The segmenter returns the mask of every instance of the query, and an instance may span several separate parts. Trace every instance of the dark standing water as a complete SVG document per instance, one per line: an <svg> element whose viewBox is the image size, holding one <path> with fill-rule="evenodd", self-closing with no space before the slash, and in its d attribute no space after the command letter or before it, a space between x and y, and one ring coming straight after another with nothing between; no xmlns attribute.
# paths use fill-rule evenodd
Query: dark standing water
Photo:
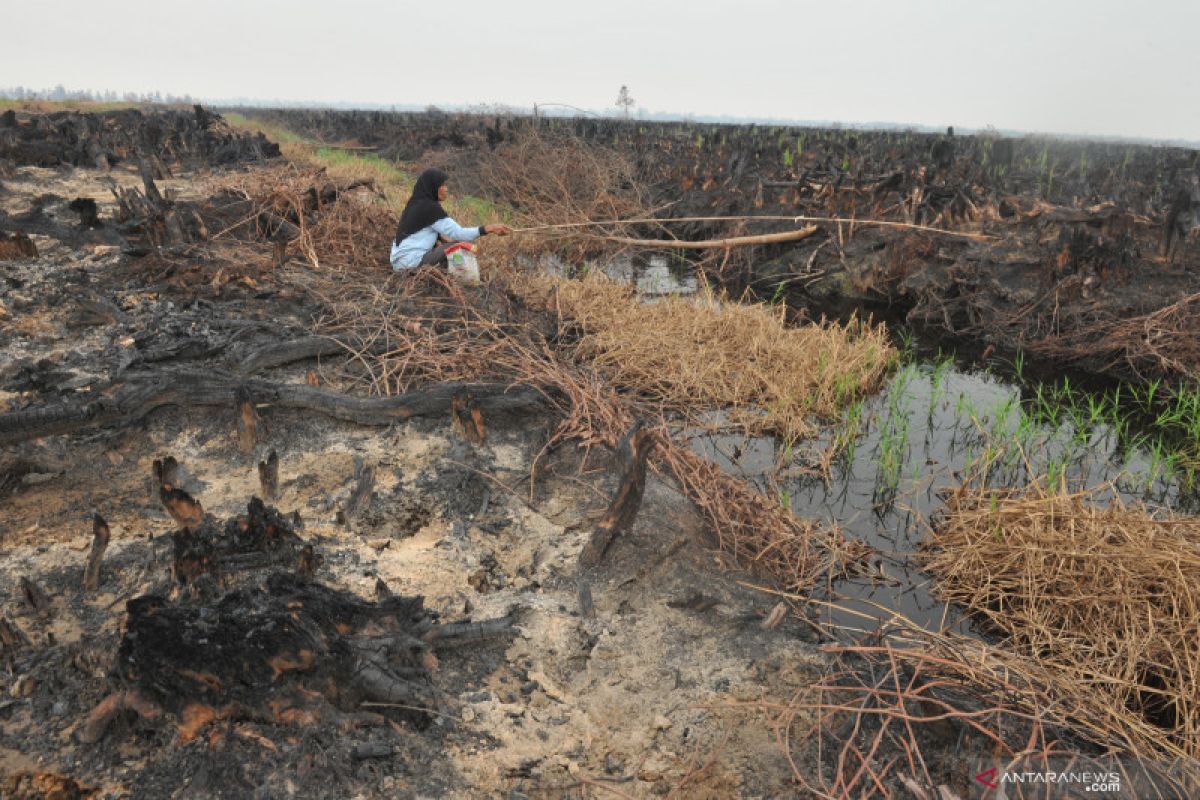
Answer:
<svg viewBox="0 0 1200 800"><path fill-rule="evenodd" d="M909 362L892 375L882 392L857 404L817 442L802 443L790 454L773 438L693 432L692 446L733 474L745 478L801 516L826 520L872 545L879 552L864 573L821 588L816 599L827 601L820 622L840 628L874 630L898 613L926 629L967 629L957 613L931 595L929 578L911 558L942 502L941 494L970 480L992 486L1023 486L1036 476L1047 476L1079 489L1113 484L1120 498L1160 506L1176 506L1182 501L1174 466L1164 454L1134 441L1126 426L1080 415L1088 396L1075 393L1074 412L1049 404L1043 387L1043 401L1011 380L981 371L967 371L946 360ZM841 445L827 480L815 466L822 451L837 439Z"/></svg>

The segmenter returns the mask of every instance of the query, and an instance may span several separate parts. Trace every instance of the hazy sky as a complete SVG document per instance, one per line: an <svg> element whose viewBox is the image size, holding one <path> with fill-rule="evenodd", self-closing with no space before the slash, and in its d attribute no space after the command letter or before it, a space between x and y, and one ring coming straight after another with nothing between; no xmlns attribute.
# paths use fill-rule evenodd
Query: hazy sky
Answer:
<svg viewBox="0 0 1200 800"><path fill-rule="evenodd" d="M337 2L241 0L178 3L170 0L33 0L6 4L0 56L0 85L172 92L210 98L243 97L406 104L563 103L595 109L612 109L620 84L627 84L638 105L652 111L860 122L878 121L1200 140L1200 0L992 0L861 0L857 2L760 0L664 2L621 0L576 4L555 0L422 0L341 0Z"/></svg>

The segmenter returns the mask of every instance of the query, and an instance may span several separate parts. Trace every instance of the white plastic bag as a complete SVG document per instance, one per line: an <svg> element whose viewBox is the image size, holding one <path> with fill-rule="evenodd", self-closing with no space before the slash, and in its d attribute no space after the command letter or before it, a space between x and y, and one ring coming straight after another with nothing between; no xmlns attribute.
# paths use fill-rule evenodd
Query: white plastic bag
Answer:
<svg viewBox="0 0 1200 800"><path fill-rule="evenodd" d="M480 281L480 274L474 246L469 243L457 243L447 248L445 252L447 257L448 269L450 276L462 284L471 285L478 285Z"/></svg>

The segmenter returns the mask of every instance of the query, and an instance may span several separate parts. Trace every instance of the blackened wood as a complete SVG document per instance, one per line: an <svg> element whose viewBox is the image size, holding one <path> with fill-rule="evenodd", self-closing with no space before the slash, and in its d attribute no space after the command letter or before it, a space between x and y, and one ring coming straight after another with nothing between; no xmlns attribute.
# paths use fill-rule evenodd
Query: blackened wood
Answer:
<svg viewBox="0 0 1200 800"><path fill-rule="evenodd" d="M79 214L81 227L88 229L93 229L101 226L98 214L98 207L96 201L92 198L79 197L71 201L68 205L69 209Z"/></svg>
<svg viewBox="0 0 1200 800"><path fill-rule="evenodd" d="M75 738L81 743L90 744L100 741L105 735L114 721L125 711L135 712L144 719L154 719L161 715L161 709L155 704L147 700L135 691L119 691L109 695L90 712L75 734Z"/></svg>
<svg viewBox="0 0 1200 800"><path fill-rule="evenodd" d="M456 392L469 391L481 409L496 412L524 412L544 407L546 395L537 388L499 383L483 384L442 383L392 397L355 397L325 388L298 384L281 384L213 373L167 372L134 375L94 393L88 401L37 407L0 415L0 447L50 435L134 423L161 406L232 406L239 386L247 384L259 404L312 411L362 425L385 425L419 416L438 416L446 413Z"/></svg>
<svg viewBox="0 0 1200 800"><path fill-rule="evenodd" d="M23 597L32 610L42 619L48 619L51 615L50 601L44 591L37 583L26 576L21 576L19 583Z"/></svg>
<svg viewBox="0 0 1200 800"><path fill-rule="evenodd" d="M258 471L260 487L263 498L266 502L273 503L278 499L279 463L277 452L273 448L265 460L258 463Z"/></svg>
<svg viewBox="0 0 1200 800"><path fill-rule="evenodd" d="M352 751L354 759L361 760L380 758L388 758L392 756L394 752L392 745L384 743L360 743L355 745Z"/></svg>
<svg viewBox="0 0 1200 800"><path fill-rule="evenodd" d="M311 544L306 544L301 550L300 557L297 564L297 575L305 580L310 580L314 577L316 570L322 561L321 555L317 554Z"/></svg>
<svg viewBox="0 0 1200 800"><path fill-rule="evenodd" d="M238 387L236 394L238 409L238 417L237 422L239 446L243 453L252 453L257 443L258 433L258 418L249 389L244 385Z"/></svg>
<svg viewBox="0 0 1200 800"><path fill-rule="evenodd" d="M160 499L165 509L175 522L183 529L195 529L202 523L205 515L201 504L187 492L177 487L168 488L165 483L160 489Z"/></svg>
<svg viewBox="0 0 1200 800"><path fill-rule="evenodd" d="M169 455L161 459L154 459L152 466L152 474L158 487L162 489L178 488L181 484L180 468L176 459Z"/></svg>
<svg viewBox="0 0 1200 800"><path fill-rule="evenodd" d="M622 439L618 446L617 454L622 470L622 477L608 509L594 530L590 539L581 552L579 558L579 565L586 568L598 564L615 538L631 526L639 510L644 492L646 461L657 440L653 432L643 429L639 421Z"/></svg>
<svg viewBox="0 0 1200 800"><path fill-rule="evenodd" d="M332 356L347 353L347 348L335 338L319 336L312 336L279 343L274 343L260 348L246 355L236 367L240 373L249 375L271 368L286 365L298 361L325 356Z"/></svg>
<svg viewBox="0 0 1200 800"><path fill-rule="evenodd" d="M436 626L423 636L423 640L441 647L474 644L484 640L510 634L516 621L515 617L507 616L502 618L478 622L467 622L449 623Z"/></svg>
<svg viewBox="0 0 1200 800"><path fill-rule="evenodd" d="M345 519L347 523L356 516L374 489L375 477L374 467L365 465L360 459L356 459L354 475L355 486L343 509Z"/></svg>
<svg viewBox="0 0 1200 800"><path fill-rule="evenodd" d="M11 657L19 650L29 646L28 638L21 629L14 624L7 616L0 615L0 651L6 656L6 660L11 661Z"/></svg>
<svg viewBox="0 0 1200 800"><path fill-rule="evenodd" d="M99 588L102 559L110 539L110 529L103 517L96 513L93 517L93 539L88 559L85 566L83 583L85 591L94 592Z"/></svg>
<svg viewBox="0 0 1200 800"><path fill-rule="evenodd" d="M26 258L38 258L38 252L34 242L24 233L20 232L10 235L0 231L0 261L12 260Z"/></svg>
<svg viewBox="0 0 1200 800"><path fill-rule="evenodd" d="M309 580L321 561L320 556L296 535L288 518L272 507L267 506L258 498L251 498L246 513L220 524L211 517L205 517L198 525L183 527L172 534L173 551L172 574L178 584L194 587L202 577L210 575L227 582L239 573L270 568L294 569L302 579Z"/></svg>
<svg viewBox="0 0 1200 800"><path fill-rule="evenodd" d="M587 581L581 579L578 584L577 589L577 596L580 615L586 619L592 619L596 617L593 597L590 585Z"/></svg>
<svg viewBox="0 0 1200 800"><path fill-rule="evenodd" d="M144 198L156 209L161 209L164 204L164 199L158 189L154 181L154 174L150 162L144 157L140 157L138 161L139 172L143 183Z"/></svg>
<svg viewBox="0 0 1200 800"><path fill-rule="evenodd" d="M273 717L277 701L290 695L309 704L318 693L347 712L366 700L432 708L440 698L423 667L430 646L416 637L430 628L433 620L420 597L395 597L372 604L348 593L301 580L289 573L275 573L252 585L199 604L187 602L172 603L160 596L139 597L127 603L128 617L113 676L120 688L137 692L175 714L192 705L229 709L231 714Z"/></svg>
<svg viewBox="0 0 1200 800"><path fill-rule="evenodd" d="M452 397L451 410L454 424L456 429L470 442L474 444L482 444L486 439L486 426L481 412L475 405L473 397L468 393L462 393Z"/></svg>

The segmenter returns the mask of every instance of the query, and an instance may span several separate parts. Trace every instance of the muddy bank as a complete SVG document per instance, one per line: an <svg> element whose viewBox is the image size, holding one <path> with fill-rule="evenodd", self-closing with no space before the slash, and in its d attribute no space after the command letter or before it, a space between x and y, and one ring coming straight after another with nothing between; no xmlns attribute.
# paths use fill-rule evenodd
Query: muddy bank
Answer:
<svg viewBox="0 0 1200 800"><path fill-rule="evenodd" d="M663 217L806 215L934 227L977 237L965 238L899 227L820 223L821 232L799 243L752 247L702 265L718 280L736 292L748 287L766 298L782 292L812 315L854 304L887 308L938 333L993 346L1007 353L1023 351L1100 375L1136 379L1195 380L1200 374L1200 353L1188 344L1198 334L1193 295L1200 291L1200 243L1191 228L1196 208L1197 152L1180 148L1028 137L934 135L909 132L554 119L501 118L466 115L274 110L246 112L325 141L347 141L371 147L386 157L454 166L460 190L488 195L490 187L476 179L480 159L513 155L505 149L535 128L543 135L566 135L628 155ZM780 230L787 222L699 221L673 225L670 231L683 240Z"/></svg>

